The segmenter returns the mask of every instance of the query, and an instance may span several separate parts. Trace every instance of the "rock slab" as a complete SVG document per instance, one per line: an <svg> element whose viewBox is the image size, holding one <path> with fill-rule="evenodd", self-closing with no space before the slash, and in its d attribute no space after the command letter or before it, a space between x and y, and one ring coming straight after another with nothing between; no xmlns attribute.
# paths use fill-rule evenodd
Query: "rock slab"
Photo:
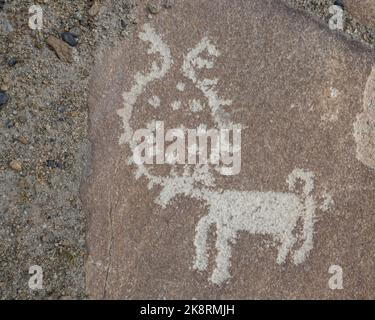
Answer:
<svg viewBox="0 0 375 320"><path fill-rule="evenodd" d="M90 137L92 144L92 172L81 190L84 207L90 216L88 235L87 290L90 298L135 299L167 299L350 298L375 299L374 241L375 173L369 147L373 146L373 80L374 52L355 43L276 1L264 0L245 1L179 0L172 7L148 18L147 3L141 1L138 28L133 37L109 52L95 67L90 96ZM166 128L234 128L236 124L241 130L241 168L239 173L224 176L213 164L206 166L134 163L134 131L144 128L153 129L162 120ZM339 280L342 271L343 275L342 289Z"/></svg>

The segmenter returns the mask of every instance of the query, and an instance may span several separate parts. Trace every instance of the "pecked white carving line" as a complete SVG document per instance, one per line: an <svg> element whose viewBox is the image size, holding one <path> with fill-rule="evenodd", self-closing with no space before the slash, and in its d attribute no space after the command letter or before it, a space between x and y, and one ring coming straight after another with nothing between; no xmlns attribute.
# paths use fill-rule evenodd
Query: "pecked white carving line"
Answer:
<svg viewBox="0 0 375 320"><path fill-rule="evenodd" d="M151 70L148 74L143 74L139 72L136 74L134 80L135 82L129 91L123 93L123 108L118 110L117 113L122 119L123 123L124 133L121 135L119 143L122 144L127 143L131 143L133 132L130 121L134 105L146 86L152 81L163 78L171 67L173 63L171 56L170 48L163 42L159 35L157 35L149 24L145 24L143 27L144 32L139 33L139 38L145 42L149 42L151 46L148 51L148 54L159 53L162 59L160 68L155 61L152 63Z"/></svg>

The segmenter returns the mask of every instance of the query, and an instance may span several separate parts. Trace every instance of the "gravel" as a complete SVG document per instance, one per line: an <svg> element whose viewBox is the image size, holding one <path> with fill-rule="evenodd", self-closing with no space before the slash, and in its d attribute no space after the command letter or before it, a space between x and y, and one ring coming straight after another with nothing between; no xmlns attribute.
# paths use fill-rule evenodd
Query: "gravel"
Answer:
<svg viewBox="0 0 375 320"><path fill-rule="evenodd" d="M281 0L288 5L294 8L305 11L314 16L318 18L328 24L329 19L331 18L331 14L329 12L329 7L336 3L344 8L344 29L343 31L353 38L364 43L364 44L369 45L373 48L375 47L375 29L365 26L355 19L345 10L344 1L326 0Z"/></svg>
<svg viewBox="0 0 375 320"><path fill-rule="evenodd" d="M102 1L98 14L92 17L88 14L92 1L77 0L73 1L62 0L46 1L7 0L0 12L0 87L7 91L0 91L0 268L0 299L85 299L84 263L86 255L85 236L87 218L81 208L79 193L81 178L86 174L89 151L87 136L87 90L89 86L90 70L96 57L119 41L125 39L133 26L132 7L131 1ZM48 37L60 38L62 33L69 31L80 39L75 48L69 46L73 58L70 63L61 61L54 51L46 42ZM43 9L44 18L42 30L31 30L27 24L29 6L39 4ZM43 267L43 290L29 290L29 268L34 265ZM125 29L121 24L121 18L130 22ZM9 63L11 57L17 57L17 63Z"/></svg>

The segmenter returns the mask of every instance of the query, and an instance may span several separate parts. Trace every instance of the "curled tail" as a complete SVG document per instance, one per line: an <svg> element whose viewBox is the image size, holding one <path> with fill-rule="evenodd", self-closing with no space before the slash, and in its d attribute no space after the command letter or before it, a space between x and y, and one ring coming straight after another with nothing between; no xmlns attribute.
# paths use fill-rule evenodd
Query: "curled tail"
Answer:
<svg viewBox="0 0 375 320"><path fill-rule="evenodd" d="M201 271L207 269L208 263L208 247L207 243L209 230L210 226L215 222L210 215L206 215L200 219L196 228L196 233L194 241L194 245L196 250L196 255L195 259L194 268Z"/></svg>
<svg viewBox="0 0 375 320"><path fill-rule="evenodd" d="M288 177L287 182L289 186L290 191L295 191L297 181L301 179L304 183L302 196L305 205L303 219L304 219L303 228L303 234L302 236L304 241L302 245L299 249L295 251L293 258L295 264L299 264L305 261L306 257L313 247L314 218L316 207L313 195L312 195L314 188L314 173L300 169L295 169Z"/></svg>

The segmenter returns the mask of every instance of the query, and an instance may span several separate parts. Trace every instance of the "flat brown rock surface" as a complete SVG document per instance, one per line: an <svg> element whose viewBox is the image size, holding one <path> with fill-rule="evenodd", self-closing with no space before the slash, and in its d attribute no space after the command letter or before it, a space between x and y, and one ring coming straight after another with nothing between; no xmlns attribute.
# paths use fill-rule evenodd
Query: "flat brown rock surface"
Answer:
<svg viewBox="0 0 375 320"><path fill-rule="evenodd" d="M149 18L145 3L139 4L140 18L134 37L108 52L95 67L90 96L90 134L92 145L92 174L81 191L85 209L90 215L88 235L87 290L91 298L154 299L352 298L375 298L374 240L375 224L375 176L373 155L368 153L374 142L374 53L276 1L189 0L176 2L172 9L164 9ZM132 162L135 146L131 135L138 129L154 127L154 121L164 121L165 128L229 128L232 123L241 127L241 170L237 175L223 175L215 166L173 165L164 164L138 165ZM329 280L340 268L343 272L343 289L331 290Z"/></svg>

